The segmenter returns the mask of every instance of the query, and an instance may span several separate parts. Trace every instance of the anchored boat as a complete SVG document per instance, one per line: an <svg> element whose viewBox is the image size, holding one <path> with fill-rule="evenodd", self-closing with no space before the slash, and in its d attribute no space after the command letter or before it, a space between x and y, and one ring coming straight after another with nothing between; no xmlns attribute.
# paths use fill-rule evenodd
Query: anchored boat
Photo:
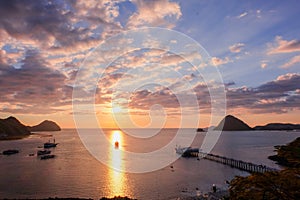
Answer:
<svg viewBox="0 0 300 200"><path fill-rule="evenodd" d="M50 139L48 142L44 143L44 148L53 148L57 146L58 144L59 143L55 143L55 138L52 143L51 141L50 143Z"/></svg>
<svg viewBox="0 0 300 200"><path fill-rule="evenodd" d="M177 154L179 154L183 157L195 157L196 154L199 153L199 148L185 147L176 146L175 150Z"/></svg>
<svg viewBox="0 0 300 200"><path fill-rule="evenodd" d="M10 155L19 153L19 150L11 149L10 150L6 150L1 153L4 155Z"/></svg>
<svg viewBox="0 0 300 200"><path fill-rule="evenodd" d="M44 155L49 154L52 152L49 150L41 150L37 151L37 153L38 157L40 155Z"/></svg>
<svg viewBox="0 0 300 200"><path fill-rule="evenodd" d="M55 158L55 155L45 155L39 158L42 160L44 160L48 159Z"/></svg>

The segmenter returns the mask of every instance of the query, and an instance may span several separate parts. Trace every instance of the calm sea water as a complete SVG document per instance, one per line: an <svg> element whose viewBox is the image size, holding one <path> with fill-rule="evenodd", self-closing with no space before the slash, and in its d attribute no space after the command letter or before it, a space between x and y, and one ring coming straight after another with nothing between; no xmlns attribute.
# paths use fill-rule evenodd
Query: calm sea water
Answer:
<svg viewBox="0 0 300 200"><path fill-rule="evenodd" d="M247 175L247 173L227 166L206 160L180 158L173 163L157 171L139 174L118 172L101 163L88 152L82 143L75 129L70 129L54 133L43 133L54 135L49 137L38 135L33 135L26 139L10 141L0 141L0 151L13 148L21 150L19 154L8 156L0 155L0 198L33 198L66 197L99 198L104 196L111 197L119 195L142 199L175 199L182 196L196 195L198 189L204 193L211 189L212 184L216 184L220 188L226 189L225 181L230 180L237 175ZM245 132L223 132L212 152L221 155L272 167L279 168L274 162L267 159L268 156L274 154L273 146L285 144L300 136L300 132L270 131L247 131ZM127 158L122 156L122 150L137 152L148 152L160 148L168 143L176 133L176 129L164 129L157 135L147 139L134 139L120 131L110 130L105 131L108 140L117 140L121 143L119 149L110 148L108 158L112 163L122 166L129 162ZM56 155L56 159L40 160L35 156L29 156L30 152L35 154L41 145L54 137L59 144L56 148L52 149L52 153ZM200 146L206 133L198 133L192 146ZM184 129L185 138L194 133L195 129ZM161 155L161 160L168 156L176 156L175 150L166 155ZM147 130L139 130L140 134L147 134ZM139 164L143 166L143 161Z"/></svg>

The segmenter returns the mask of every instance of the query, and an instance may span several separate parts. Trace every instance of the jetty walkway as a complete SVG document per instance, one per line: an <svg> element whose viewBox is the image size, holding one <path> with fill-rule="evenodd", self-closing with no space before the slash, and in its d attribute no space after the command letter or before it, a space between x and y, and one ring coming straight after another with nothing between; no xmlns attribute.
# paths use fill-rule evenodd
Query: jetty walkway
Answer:
<svg viewBox="0 0 300 200"><path fill-rule="evenodd" d="M232 158L228 158L224 156L217 155L209 153L199 152L191 152L190 155L190 157L196 157L205 159L213 161L239 169L245 171L252 173L262 173L267 172L278 171L277 169L269 167L264 165L260 165L249 162L246 162L241 160L237 160Z"/></svg>

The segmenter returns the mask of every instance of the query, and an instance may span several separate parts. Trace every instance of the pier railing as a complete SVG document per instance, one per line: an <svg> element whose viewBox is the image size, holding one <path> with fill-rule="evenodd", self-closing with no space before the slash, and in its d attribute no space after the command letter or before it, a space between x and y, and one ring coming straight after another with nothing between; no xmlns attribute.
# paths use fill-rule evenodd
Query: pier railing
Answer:
<svg viewBox="0 0 300 200"><path fill-rule="evenodd" d="M197 157L213 161L239 169L245 171L252 173L262 173L267 172L278 171L277 169L269 167L264 165L260 165L249 162L246 162L241 160L237 160L232 158L228 158L226 157L213 154L209 153L199 152L194 152L189 156L196 157Z"/></svg>

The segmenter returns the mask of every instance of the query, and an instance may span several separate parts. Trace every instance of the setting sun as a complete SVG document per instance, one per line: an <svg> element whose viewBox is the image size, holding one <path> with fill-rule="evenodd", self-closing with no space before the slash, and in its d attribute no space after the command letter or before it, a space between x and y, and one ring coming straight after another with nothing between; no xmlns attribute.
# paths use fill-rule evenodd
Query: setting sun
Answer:
<svg viewBox="0 0 300 200"><path fill-rule="evenodd" d="M122 112L122 108L119 106L115 106L113 107L112 108L112 113L118 113Z"/></svg>

